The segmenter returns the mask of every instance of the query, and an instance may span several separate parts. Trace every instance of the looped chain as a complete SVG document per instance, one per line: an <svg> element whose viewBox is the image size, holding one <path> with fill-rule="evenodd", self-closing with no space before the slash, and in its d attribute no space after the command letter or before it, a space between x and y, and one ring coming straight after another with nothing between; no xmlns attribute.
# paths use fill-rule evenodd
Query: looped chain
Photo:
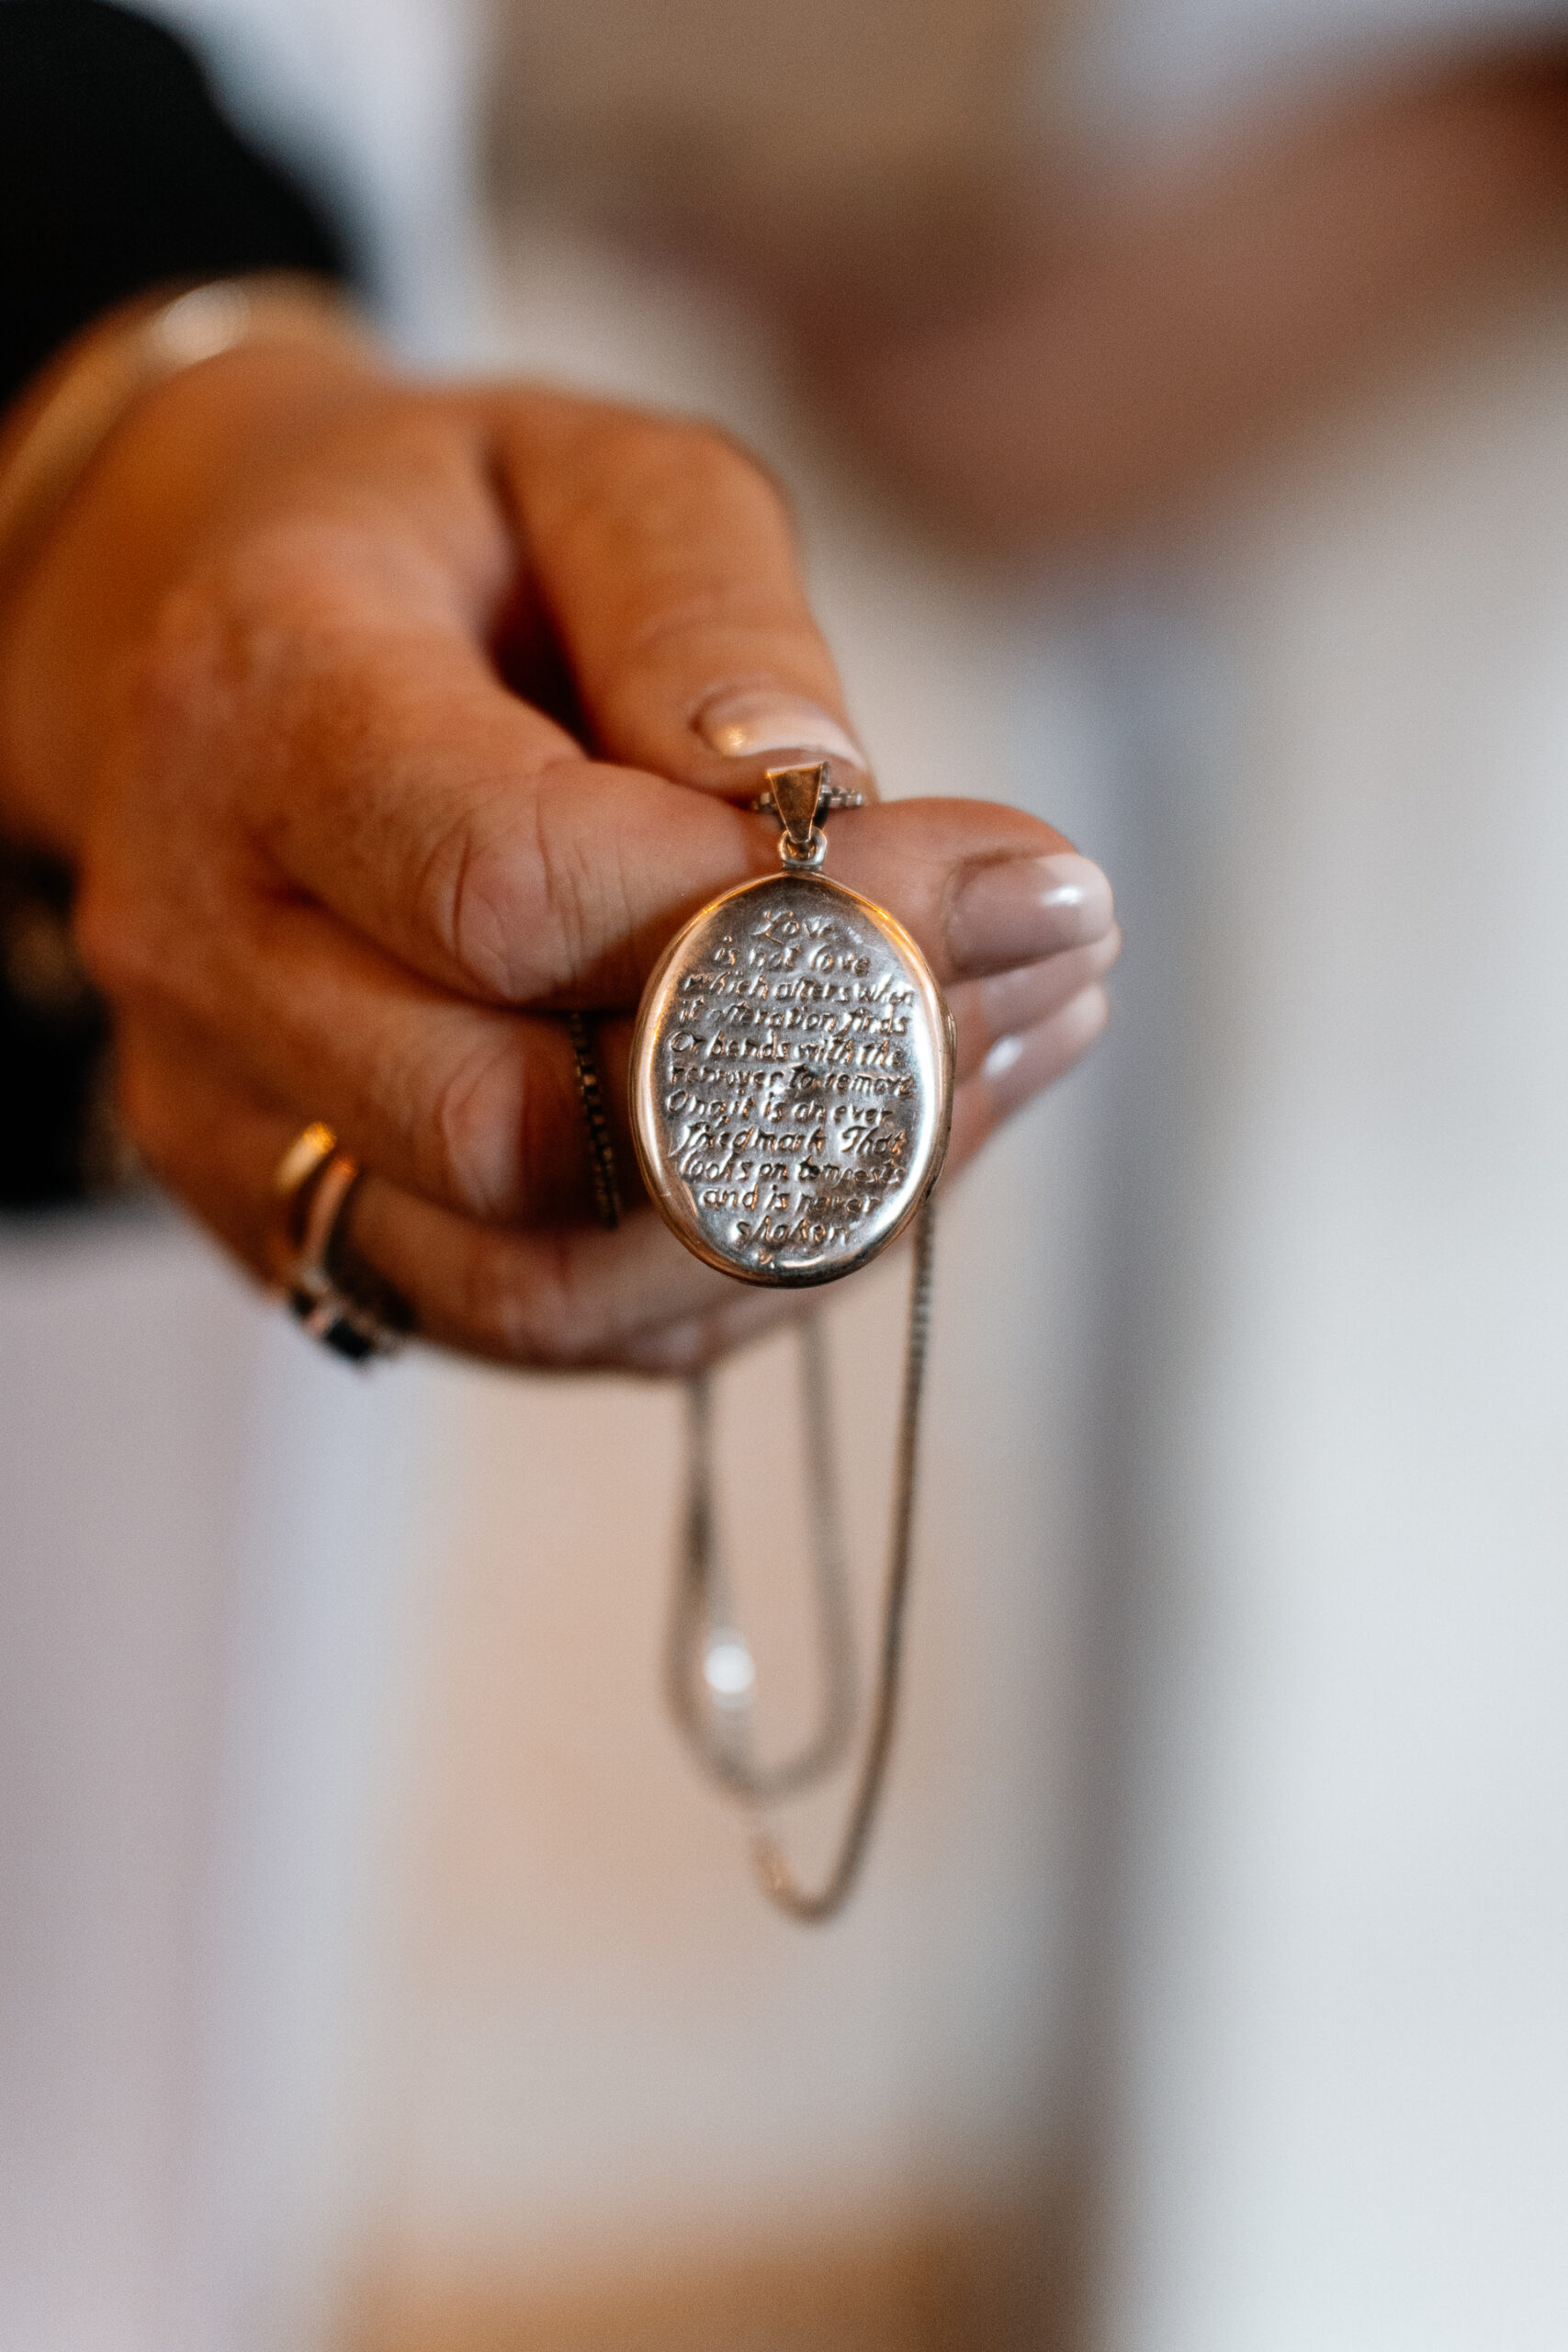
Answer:
<svg viewBox="0 0 1568 2352"><path fill-rule="evenodd" d="M812 1312L799 1325L801 1390L807 1448L820 1700L817 1728L795 1752L768 1764L758 1762L752 1747L755 1668L726 1573L715 1505L712 1380L705 1372L686 1383L688 1475L683 1550L678 1568L667 1656L667 1686L671 1712L703 1769L733 1796L758 1806L800 1793L839 1766L853 1736L858 1695L852 1622L844 1567L837 1467L833 1448L826 1338L819 1312Z"/></svg>
<svg viewBox="0 0 1568 2352"><path fill-rule="evenodd" d="M813 1513L825 1687L818 1732L796 1754L771 1767L759 1767L749 1752L750 1710L756 1676L722 1576L714 1514L710 1390L705 1374L688 1383L688 1496L685 1541L671 1634L668 1678L674 1717L705 1770L760 1817L768 1806L820 1781L842 1758L853 1722L853 1669L838 1538L838 1503L822 1339L814 1315L803 1329L803 1385L813 1472ZM934 1262L935 1202L929 1193L917 1217L890 1539L875 1683L865 1747L835 1859L819 1887L803 1886L766 1819L757 1818L751 1838L752 1863L764 1894L786 1915L806 1924L824 1923L842 1907L863 1863L896 1728L910 1566L920 1413L929 1349ZM698 1650L706 1699L697 1694Z"/></svg>

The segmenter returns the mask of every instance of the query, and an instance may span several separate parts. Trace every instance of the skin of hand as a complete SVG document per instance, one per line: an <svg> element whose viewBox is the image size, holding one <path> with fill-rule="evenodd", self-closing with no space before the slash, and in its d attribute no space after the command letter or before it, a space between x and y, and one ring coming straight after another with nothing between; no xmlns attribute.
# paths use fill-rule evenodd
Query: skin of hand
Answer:
<svg viewBox="0 0 1568 2352"><path fill-rule="evenodd" d="M704 1362L799 1304L732 1283L688 1256L636 1190L624 1104L632 1017L645 977L671 933L711 895L775 867L776 831L745 808L770 761L765 727L722 738L708 713L807 707L847 729L839 680L802 593L787 515L765 473L718 433L541 390L410 386L345 343L343 348L257 344L195 366L142 397L101 449L0 618L0 819L75 864L82 954L114 1010L122 1110L148 1164L254 1271L266 1270L270 1171L306 1120L324 1119L369 1172L351 1207L353 1250L407 1298L426 1337L509 1363L671 1373ZM1006 807L955 799L874 806L834 817L832 872L901 917L948 988L960 1041L952 1166L971 1156L1002 1117L1071 1066L1100 1030L1118 937L1105 878L1046 825ZM629 1213L615 1234L593 1224L574 1066L561 1011L592 1007Z"/></svg>
<svg viewBox="0 0 1568 2352"><path fill-rule="evenodd" d="M963 262L920 278L911 259L896 267L880 244L859 273L844 223L815 268L797 238L789 277L776 248L761 273L795 326L811 390L872 466L902 487L942 527L1001 554L1102 541L1188 503L1226 471L1272 447L1282 434L1447 331L1478 304L1502 300L1543 262L1560 265L1568 231L1568 66L1547 54L1439 68L1385 85L1335 90L1103 188L1010 180L969 198ZM941 257L942 242L922 229L918 243ZM896 288L897 310L877 301L877 288Z"/></svg>

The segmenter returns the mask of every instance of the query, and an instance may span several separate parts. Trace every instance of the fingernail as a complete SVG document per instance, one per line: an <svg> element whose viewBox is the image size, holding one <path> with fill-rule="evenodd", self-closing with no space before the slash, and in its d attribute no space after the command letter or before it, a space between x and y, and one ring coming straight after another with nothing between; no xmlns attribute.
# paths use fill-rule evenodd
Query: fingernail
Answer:
<svg viewBox="0 0 1568 2352"><path fill-rule="evenodd" d="M998 1040L982 1063L982 1073L991 1089L995 1109L1006 1114L1067 1073L1100 1035L1109 1016L1109 999L1099 982L1081 991L1057 1012L1030 1030Z"/></svg>
<svg viewBox="0 0 1568 2352"><path fill-rule="evenodd" d="M987 1055L982 1065L982 1072L987 1080L993 1083L1002 1079L1020 1058L1024 1051L1024 1039L1019 1034L998 1038Z"/></svg>
<svg viewBox="0 0 1568 2352"><path fill-rule="evenodd" d="M949 947L959 968L982 974L1035 961L1062 949L1093 942L1109 931L1114 910L1110 884L1099 866L1076 854L1066 853L1034 858L1005 858L977 866L962 880L949 911Z"/></svg>
<svg viewBox="0 0 1568 2352"><path fill-rule="evenodd" d="M1012 966L976 982L982 1018L989 1034L997 1037L1017 1035L1049 1018L1111 968L1119 952L1122 935L1114 922L1101 936L1083 945L1057 952L1032 963Z"/></svg>
<svg viewBox="0 0 1568 2352"><path fill-rule="evenodd" d="M746 758L785 750L815 751L865 769L868 763L863 751L840 722L813 702L778 688L763 687L723 694L703 707L692 724L713 751L733 758Z"/></svg>

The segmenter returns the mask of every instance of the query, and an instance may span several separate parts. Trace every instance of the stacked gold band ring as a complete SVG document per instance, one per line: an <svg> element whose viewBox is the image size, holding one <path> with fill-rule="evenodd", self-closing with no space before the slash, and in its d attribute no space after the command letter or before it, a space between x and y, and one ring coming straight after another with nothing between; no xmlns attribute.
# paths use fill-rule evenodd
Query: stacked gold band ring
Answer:
<svg viewBox="0 0 1568 2352"><path fill-rule="evenodd" d="M269 1251L271 1269L281 1296L308 1333L334 1352L356 1362L397 1353L413 1322L405 1306L370 1270L355 1267L355 1291L345 1288L339 1228L363 1172L357 1160L339 1148L335 1132L323 1122L313 1120L294 1137L273 1171ZM592 1030L585 1015L572 1012L567 1020L585 1124L588 1168L598 1220L608 1230L619 1225L622 1210L614 1147Z"/></svg>
<svg viewBox="0 0 1568 2352"><path fill-rule="evenodd" d="M361 1299L349 1295L331 1268L336 1232L362 1172L355 1159L338 1149L335 1133L321 1122L312 1122L297 1136L276 1165L272 1186L274 1207L271 1246L273 1270L289 1308L310 1336L336 1353L356 1363L397 1352L403 1334Z"/></svg>

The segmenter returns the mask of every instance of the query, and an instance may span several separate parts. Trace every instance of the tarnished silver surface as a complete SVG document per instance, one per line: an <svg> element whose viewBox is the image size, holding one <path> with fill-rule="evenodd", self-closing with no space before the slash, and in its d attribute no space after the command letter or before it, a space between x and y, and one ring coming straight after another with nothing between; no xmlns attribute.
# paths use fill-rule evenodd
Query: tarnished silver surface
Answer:
<svg viewBox="0 0 1568 2352"><path fill-rule="evenodd" d="M644 991L630 1071L633 1128L643 1177L667 1221L696 1255L739 1278L773 1285L818 1283L854 1271L893 1239L912 1216L939 1170L950 1125L953 1063L950 1022L941 992L912 937L874 903L809 870L783 871L724 895L702 910L671 944Z"/></svg>

